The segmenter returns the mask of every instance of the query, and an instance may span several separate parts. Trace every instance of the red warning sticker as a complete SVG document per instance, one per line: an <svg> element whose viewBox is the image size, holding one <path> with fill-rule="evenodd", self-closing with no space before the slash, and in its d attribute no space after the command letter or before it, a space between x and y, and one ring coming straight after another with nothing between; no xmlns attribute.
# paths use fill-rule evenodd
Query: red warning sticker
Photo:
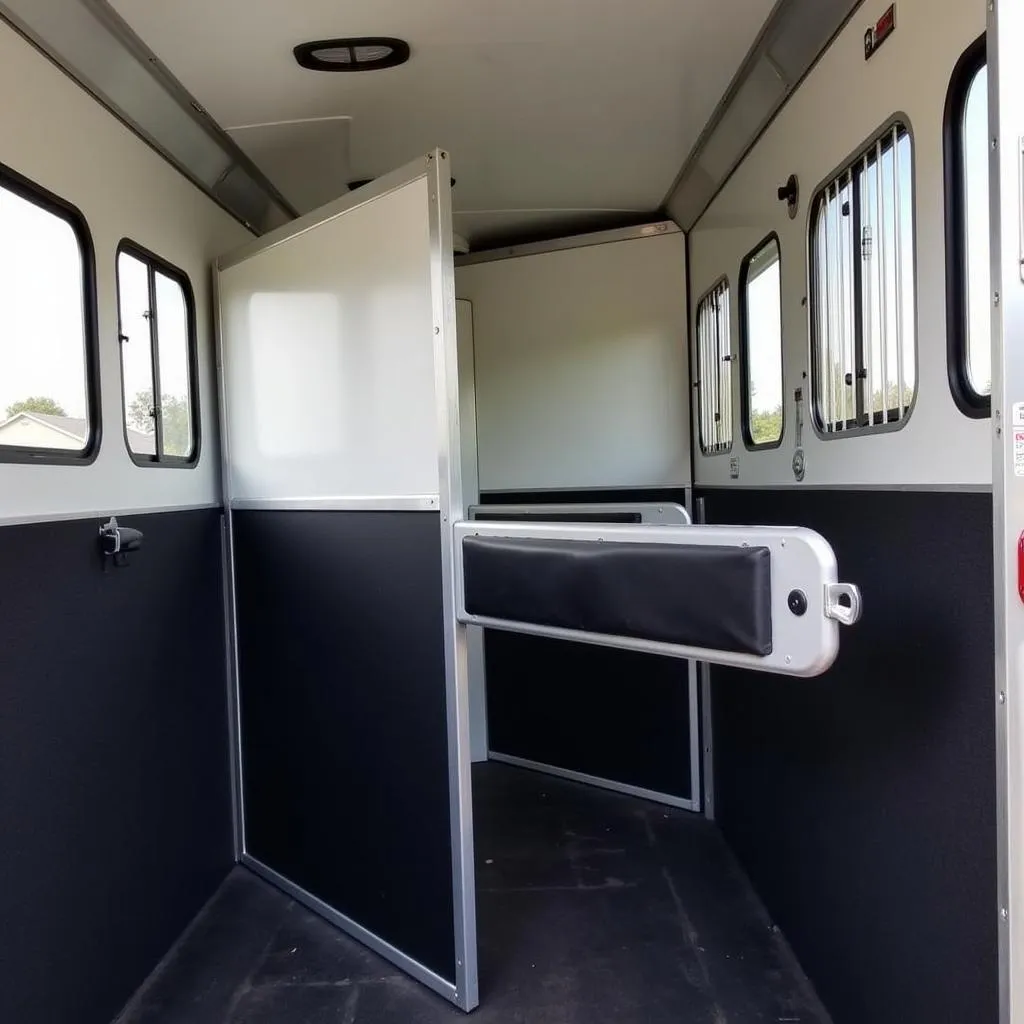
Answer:
<svg viewBox="0 0 1024 1024"><path fill-rule="evenodd" d="M865 60L870 59L882 44L893 32L895 28L895 4L892 4L878 20L874 26L866 30L864 40Z"/></svg>

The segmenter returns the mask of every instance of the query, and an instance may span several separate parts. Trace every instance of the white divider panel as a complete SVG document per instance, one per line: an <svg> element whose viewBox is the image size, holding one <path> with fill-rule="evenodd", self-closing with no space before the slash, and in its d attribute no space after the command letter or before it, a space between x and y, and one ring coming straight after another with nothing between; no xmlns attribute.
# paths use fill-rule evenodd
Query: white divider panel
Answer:
<svg viewBox="0 0 1024 1024"><path fill-rule="evenodd" d="M223 266L219 275L226 419L231 455L229 497L235 505L302 499L304 507L360 498L400 498L436 508L439 490L431 296L428 180L422 177L251 255Z"/></svg>

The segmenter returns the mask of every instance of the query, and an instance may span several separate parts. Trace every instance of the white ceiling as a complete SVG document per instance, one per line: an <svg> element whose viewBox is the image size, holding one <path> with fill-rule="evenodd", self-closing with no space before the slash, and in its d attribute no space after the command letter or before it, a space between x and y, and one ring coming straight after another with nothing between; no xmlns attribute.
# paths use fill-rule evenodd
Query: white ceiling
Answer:
<svg viewBox="0 0 1024 1024"><path fill-rule="evenodd" d="M478 244L510 235L596 227L657 211L685 159L773 7L772 0L178 0L111 0L112 6L302 212L343 193L349 180L376 177L439 145L450 150L455 178L456 229ZM395 35L411 43L412 59L400 68L357 74L324 74L300 69L292 57L292 46L314 38Z"/></svg>

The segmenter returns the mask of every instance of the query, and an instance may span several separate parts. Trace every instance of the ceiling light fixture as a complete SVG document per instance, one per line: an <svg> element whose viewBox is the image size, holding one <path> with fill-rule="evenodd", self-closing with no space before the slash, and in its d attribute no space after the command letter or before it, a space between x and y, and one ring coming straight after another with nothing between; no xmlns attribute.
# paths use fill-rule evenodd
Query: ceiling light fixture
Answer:
<svg viewBox="0 0 1024 1024"><path fill-rule="evenodd" d="M321 40L304 43L295 47L293 51L296 60L301 67L310 70L333 72L357 72L384 69L399 66L409 60L411 50L408 43L400 39L388 37L361 37Z"/></svg>

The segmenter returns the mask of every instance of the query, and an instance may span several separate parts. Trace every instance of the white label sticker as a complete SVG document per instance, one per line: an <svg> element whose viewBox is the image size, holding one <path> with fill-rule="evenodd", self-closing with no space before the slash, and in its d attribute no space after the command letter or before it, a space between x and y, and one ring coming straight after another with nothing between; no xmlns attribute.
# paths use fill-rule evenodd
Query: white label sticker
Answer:
<svg viewBox="0 0 1024 1024"><path fill-rule="evenodd" d="M730 477L733 479L738 479L740 474L739 463L737 457L730 457Z"/></svg>
<svg viewBox="0 0 1024 1024"><path fill-rule="evenodd" d="M1024 427L1024 402L1014 403L1012 410L1012 425L1015 427Z"/></svg>
<svg viewBox="0 0 1024 1024"><path fill-rule="evenodd" d="M1024 477L1024 429L1014 429L1014 452L1013 459L1015 476Z"/></svg>

